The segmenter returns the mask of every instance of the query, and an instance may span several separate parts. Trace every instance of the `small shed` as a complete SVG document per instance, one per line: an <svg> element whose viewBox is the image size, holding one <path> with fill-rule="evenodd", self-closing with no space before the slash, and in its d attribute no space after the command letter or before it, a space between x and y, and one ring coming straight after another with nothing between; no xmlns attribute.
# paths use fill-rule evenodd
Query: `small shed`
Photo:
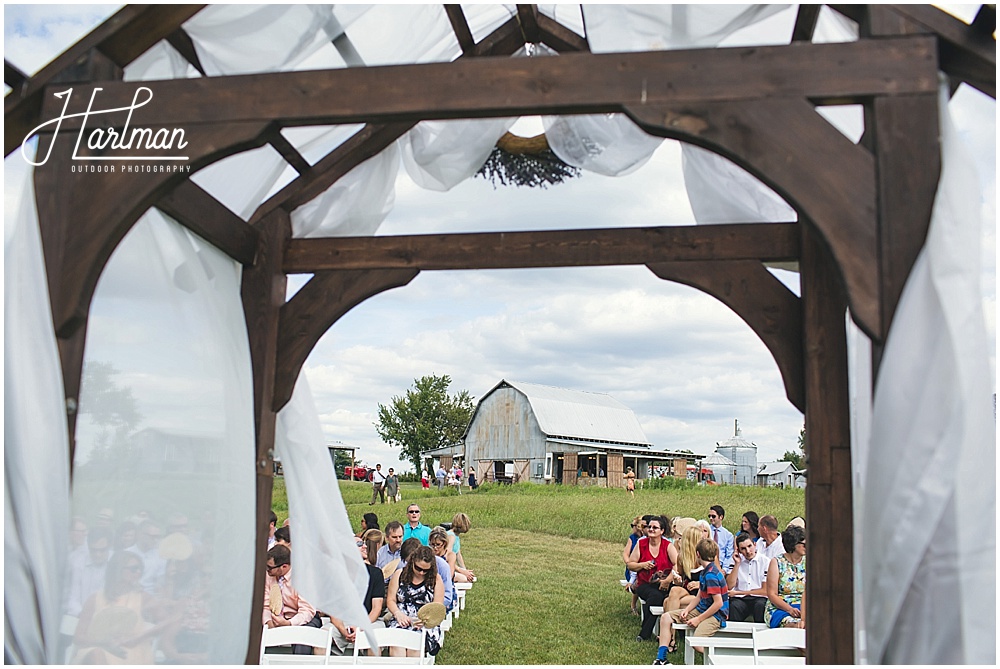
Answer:
<svg viewBox="0 0 1000 669"><path fill-rule="evenodd" d="M465 461L481 481L556 483L578 483L582 485L621 486L626 468L631 467L639 479L647 478L654 463L670 468L677 453L654 449L644 433L634 413L624 405L607 394L574 390L530 383L502 380L480 399L464 435ZM688 455L682 457L692 460L702 457Z"/></svg>
<svg viewBox="0 0 1000 669"><path fill-rule="evenodd" d="M762 463L757 474L757 485L763 487L775 487L788 488L795 487L796 470L793 463L785 461Z"/></svg>

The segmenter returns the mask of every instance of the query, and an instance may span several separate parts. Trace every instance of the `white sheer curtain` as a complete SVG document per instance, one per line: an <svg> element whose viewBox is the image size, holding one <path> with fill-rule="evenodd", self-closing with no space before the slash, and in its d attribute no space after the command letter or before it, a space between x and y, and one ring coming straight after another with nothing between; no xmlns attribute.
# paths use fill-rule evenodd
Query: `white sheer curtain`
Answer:
<svg viewBox="0 0 1000 669"><path fill-rule="evenodd" d="M19 170L24 178L12 192L21 192L18 214L5 220L4 417L4 598L5 602L4 663L43 664L60 662L58 643L64 568L69 526L69 449L62 376L52 321L31 173L17 152L4 162L9 175Z"/></svg>
<svg viewBox="0 0 1000 669"><path fill-rule="evenodd" d="M371 631L368 614L363 605L369 576L356 546L354 534L339 491L339 487L308 382L302 372L297 380L290 402L278 413L276 432L276 454L282 462L287 489L297 494L289 494L289 517L293 519L295 548L292 552L293 578L297 589L316 609L331 613L348 624L363 627L367 632Z"/></svg>
<svg viewBox="0 0 1000 669"><path fill-rule="evenodd" d="M167 619L149 640L132 647L125 659L131 663L148 663L160 652L167 661L185 663L238 663L245 658L252 593L255 514L254 422L250 355L240 293L241 266L154 209L136 224L114 252L98 284L92 306L84 360L73 484L73 514L87 520L93 536L104 523L114 532L115 545L98 592L85 592L79 630L87 638L118 644L146 628L146 616L157 608ZM115 600L114 584L123 580L130 563L122 560L128 550L142 558L141 596ZM86 647L77 649L75 661L108 661L109 656L88 655ZM130 612L141 619L122 624L119 617ZM71 560L69 569L72 579L80 567ZM95 611L92 618L86 614L88 598Z"/></svg>
<svg viewBox="0 0 1000 669"><path fill-rule="evenodd" d="M862 523L865 549L862 562L869 660L876 663L996 664L995 633L996 496L995 423L991 417L988 347L980 290L979 180L948 114L946 85L941 92L942 172L927 239L902 294L886 344L875 391L870 445L867 452Z"/></svg>

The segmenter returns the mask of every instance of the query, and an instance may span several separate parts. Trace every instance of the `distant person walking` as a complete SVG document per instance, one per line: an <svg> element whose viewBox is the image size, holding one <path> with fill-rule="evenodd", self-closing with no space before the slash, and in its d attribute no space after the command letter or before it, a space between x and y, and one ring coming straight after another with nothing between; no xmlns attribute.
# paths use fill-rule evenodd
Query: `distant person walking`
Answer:
<svg viewBox="0 0 1000 669"><path fill-rule="evenodd" d="M624 476L625 480L625 485L626 489L634 500L635 497L634 493L635 489L635 480L636 476L632 468L628 467L626 472Z"/></svg>
<svg viewBox="0 0 1000 669"><path fill-rule="evenodd" d="M426 468L422 468L421 473L421 484L423 489L430 489L429 480L429 476Z"/></svg>
<svg viewBox="0 0 1000 669"><path fill-rule="evenodd" d="M443 491L447 474L447 473L443 467L440 464L436 472L436 478L437 486L439 491Z"/></svg>
<svg viewBox="0 0 1000 669"><path fill-rule="evenodd" d="M381 471L381 464L376 464L376 470L372 474L372 479L373 488L372 499L369 505L375 505L376 498L380 498L380 503L385 504L385 489L386 477Z"/></svg>
<svg viewBox="0 0 1000 669"><path fill-rule="evenodd" d="M390 503L394 503L397 499L399 492L399 481L398 477L394 472L394 468L389 468L387 478L386 476L385 491Z"/></svg>

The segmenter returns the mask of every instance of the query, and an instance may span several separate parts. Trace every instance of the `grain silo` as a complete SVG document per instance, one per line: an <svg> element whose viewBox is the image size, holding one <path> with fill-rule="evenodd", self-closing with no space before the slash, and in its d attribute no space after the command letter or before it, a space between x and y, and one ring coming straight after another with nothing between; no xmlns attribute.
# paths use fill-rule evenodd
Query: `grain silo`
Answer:
<svg viewBox="0 0 1000 669"><path fill-rule="evenodd" d="M737 419L734 425L734 436L727 440L717 444L716 452L734 462L736 470L735 478L732 482L739 485L755 486L757 469L757 447L749 442L742 438Z"/></svg>

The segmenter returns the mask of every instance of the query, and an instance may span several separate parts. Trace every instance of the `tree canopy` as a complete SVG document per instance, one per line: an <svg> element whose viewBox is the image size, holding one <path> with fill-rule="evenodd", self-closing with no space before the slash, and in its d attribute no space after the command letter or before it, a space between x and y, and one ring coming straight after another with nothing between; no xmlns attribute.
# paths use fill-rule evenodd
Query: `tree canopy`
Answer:
<svg viewBox="0 0 1000 669"><path fill-rule="evenodd" d="M420 471L420 453L454 444L460 441L474 409L472 398L465 389L451 396L447 391L452 381L448 375L439 376L429 375L415 380L412 388L407 390L405 395L393 397L388 406L379 404L378 421L374 424L379 435L385 442L401 449L401 458L412 462L416 472Z"/></svg>

